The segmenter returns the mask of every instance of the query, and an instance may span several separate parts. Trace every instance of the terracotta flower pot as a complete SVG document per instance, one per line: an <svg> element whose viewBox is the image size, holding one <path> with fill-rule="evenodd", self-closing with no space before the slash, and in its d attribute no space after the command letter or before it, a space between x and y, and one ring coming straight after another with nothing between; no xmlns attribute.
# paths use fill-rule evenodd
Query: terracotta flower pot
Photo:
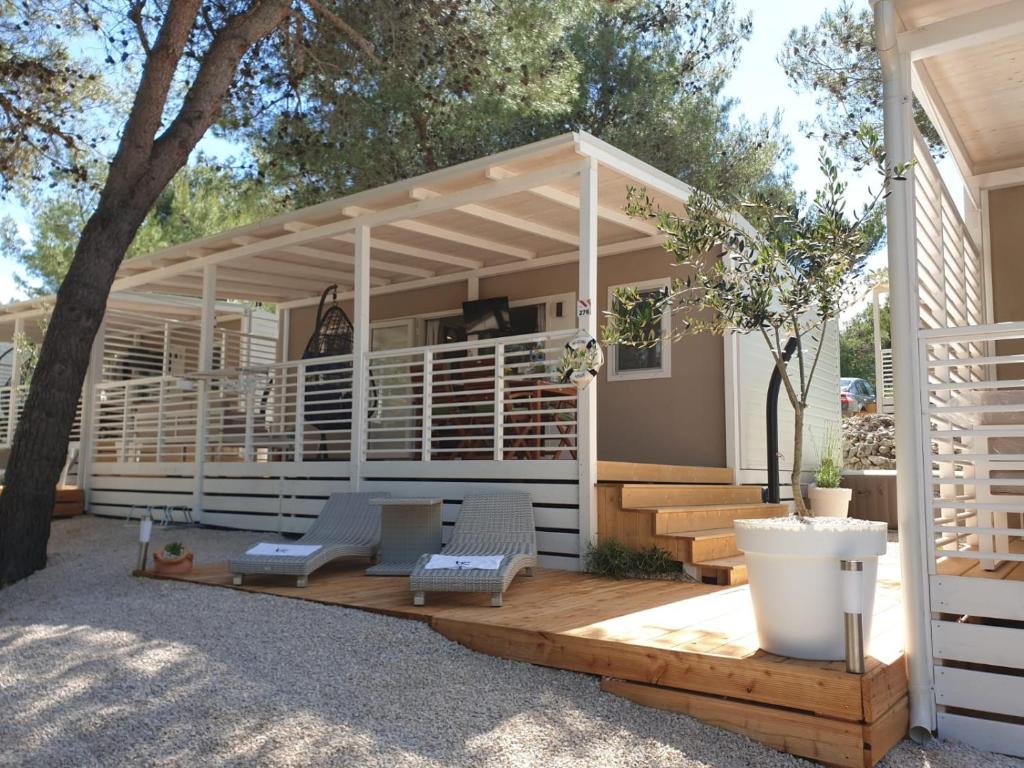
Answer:
<svg viewBox="0 0 1024 768"><path fill-rule="evenodd" d="M193 566L194 554L190 551L186 549L180 556L173 556L166 554L163 550L155 551L153 555L155 573L159 575L183 575L191 572Z"/></svg>

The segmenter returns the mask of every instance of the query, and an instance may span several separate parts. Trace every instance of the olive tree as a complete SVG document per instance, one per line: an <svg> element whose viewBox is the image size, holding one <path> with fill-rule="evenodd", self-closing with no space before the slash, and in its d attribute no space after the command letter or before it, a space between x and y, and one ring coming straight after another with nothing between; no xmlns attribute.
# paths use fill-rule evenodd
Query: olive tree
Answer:
<svg viewBox="0 0 1024 768"><path fill-rule="evenodd" d="M643 190L630 189L627 211L632 215L653 220L666 238L665 246L686 276L673 280L668 290L654 294L626 288L617 291L604 328L604 342L645 347L700 332L754 334L762 338L772 355L795 418L791 481L796 515L807 515L801 489L804 424L811 388L821 360L825 332L852 299L873 239L872 227L878 210L893 181L902 179L908 165L888 165L876 131L864 127L857 133L867 153L873 158L882 181L877 193L859 210L851 211L837 165L823 148L818 159L824 182L807 205L783 204L761 196L732 208L698 190L688 199L685 217L658 208ZM661 320L666 312L673 316L667 339L663 336ZM795 340L795 352L788 366L783 352L791 338Z"/></svg>

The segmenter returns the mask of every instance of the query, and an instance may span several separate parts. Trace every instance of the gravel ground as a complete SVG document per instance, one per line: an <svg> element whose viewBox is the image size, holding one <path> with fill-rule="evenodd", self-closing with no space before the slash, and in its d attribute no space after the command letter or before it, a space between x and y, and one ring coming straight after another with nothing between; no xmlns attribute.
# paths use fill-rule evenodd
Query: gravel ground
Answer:
<svg viewBox="0 0 1024 768"><path fill-rule="evenodd" d="M449 642L420 623L282 598L131 577L136 529L124 523L85 517L54 523L49 568L0 593L0 766L226 765L493 766L801 766L812 765L682 716L644 708L599 691L594 678L482 656ZM884 762L891 767L1023 766L1021 762L937 742L925 750L904 741ZM254 539L252 534L191 530L154 536L158 544L181 538L206 561L222 559Z"/></svg>

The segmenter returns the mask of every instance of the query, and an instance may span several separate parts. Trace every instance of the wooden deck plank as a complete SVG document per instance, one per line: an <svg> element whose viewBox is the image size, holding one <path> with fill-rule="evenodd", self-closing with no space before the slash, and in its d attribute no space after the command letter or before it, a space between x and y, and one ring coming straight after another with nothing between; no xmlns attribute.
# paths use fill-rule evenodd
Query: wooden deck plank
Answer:
<svg viewBox="0 0 1024 768"><path fill-rule="evenodd" d="M903 661L892 675L896 683L879 677L876 693L865 694L859 677L846 674L841 663L788 660L758 651L748 587L730 588L676 581L611 580L584 574L538 569L535 576L517 578L506 594L503 609L490 608L488 595L464 594L429 595L426 606L413 606L407 578L363 576L364 562L339 562L321 569L304 589L273 577L248 577L242 589L344 606L430 622L437 631L476 650L528 662L676 688L707 695L720 695L859 723L867 707L880 712L897 692ZM897 614L892 584L879 589L875 635L886 635L886 623ZM224 564L199 566L182 580L231 587L230 577ZM887 664L871 657L866 665L870 674ZM892 655L891 642L886 642L884 655Z"/></svg>
<svg viewBox="0 0 1024 768"><path fill-rule="evenodd" d="M598 482L627 482L687 483L730 484L734 482L734 474L731 469L716 467L700 467L613 461L598 461Z"/></svg>
<svg viewBox="0 0 1024 768"><path fill-rule="evenodd" d="M863 765L865 744L861 725L845 721L822 718L772 707L718 698L615 679L606 678L601 681L601 689L643 705L689 715L726 729L737 732L779 750L833 765L859 768Z"/></svg>

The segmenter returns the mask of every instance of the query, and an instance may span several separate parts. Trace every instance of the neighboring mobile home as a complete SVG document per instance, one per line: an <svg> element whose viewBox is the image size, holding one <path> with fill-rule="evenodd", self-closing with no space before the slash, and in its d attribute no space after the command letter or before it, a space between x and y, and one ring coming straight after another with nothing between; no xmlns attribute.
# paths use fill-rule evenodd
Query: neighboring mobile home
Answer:
<svg viewBox="0 0 1024 768"><path fill-rule="evenodd" d="M766 481L764 407L771 362L760 338L695 336L647 350L610 349L598 379L580 392L555 380L564 345L580 327L596 338L615 286L658 290L679 274L654 225L623 213L629 187L645 188L661 207L683 215L689 186L584 133L573 133L314 206L127 261L118 272L113 291L189 298L200 306L198 321L181 321L158 311L128 314L112 305L95 348L82 423L83 473L92 513L124 516L139 504L189 507L200 522L231 527L302 531L329 491L359 487L406 495L442 495L450 523L464 494L474 490L525 489L534 497L543 565L574 569L597 533L598 460L733 468L738 482L759 485ZM351 322L352 353L303 360L328 285L339 286L325 301L339 306ZM837 343L833 332L814 396L812 427L839 420ZM258 302L276 310L276 326L236 328L217 302ZM16 305L0 310L0 325L9 335L36 305ZM126 369L126 349L158 351L156 368ZM498 314L498 333L473 333L481 312ZM782 403L783 447L789 446L786 406Z"/></svg>

